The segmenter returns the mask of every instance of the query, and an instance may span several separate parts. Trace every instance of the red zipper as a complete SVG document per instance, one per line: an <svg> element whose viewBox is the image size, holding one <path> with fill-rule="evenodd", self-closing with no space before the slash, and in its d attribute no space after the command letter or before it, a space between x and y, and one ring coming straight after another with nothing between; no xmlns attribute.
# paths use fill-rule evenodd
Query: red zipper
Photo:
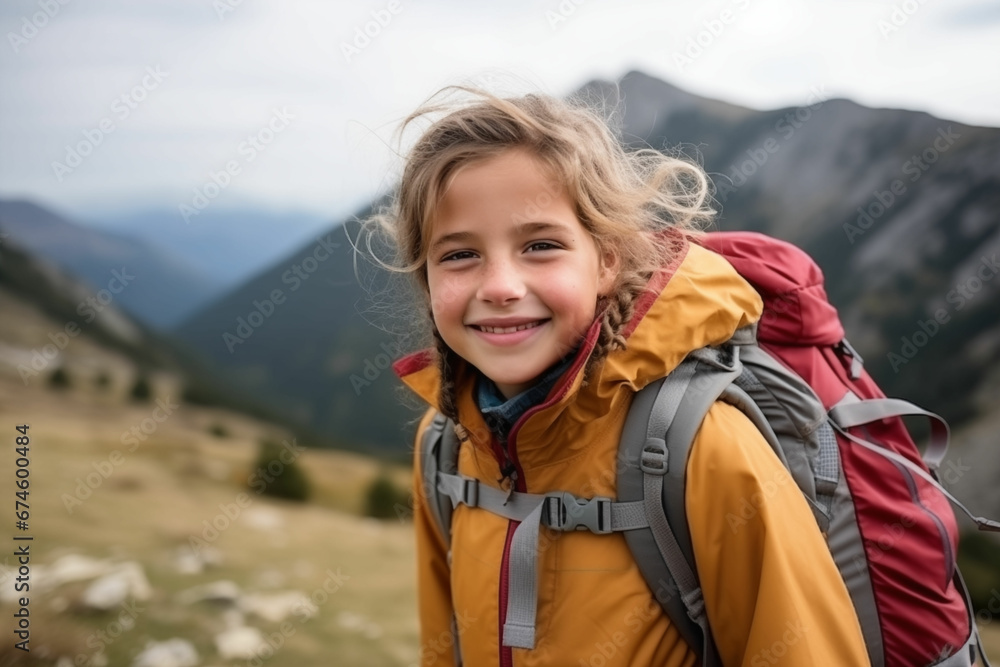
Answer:
<svg viewBox="0 0 1000 667"><path fill-rule="evenodd" d="M518 492L526 493L526 480L516 452L516 437L521 427L530 416L555 404L563 397L596 343L599 325L592 325L575 361L562 377L546 401L527 410L515 423L510 430L506 452L498 442L494 449L501 455L500 462L504 458L508 458L515 468L514 490ZM503 629L506 621L509 590L509 562L510 548L514 532L520 522L510 521L503 551L500 573L499 592L499 625L498 632L500 652L499 661L501 667L513 667L512 648L503 646Z"/></svg>
<svg viewBox="0 0 1000 667"><path fill-rule="evenodd" d="M502 555L498 596L499 602L499 624L498 633L500 652L499 661L500 667L513 667L512 648L503 645L504 626L506 622L509 591L509 563L510 549L514 533L520 522L511 520L508 524L508 528ZM520 465L516 463L510 453L511 447L505 448L497 442L497 449L503 462L509 462L514 465L515 470L510 481L515 491L524 492L525 486ZM504 463L500 463L504 468L509 467ZM511 439L508 444L512 445L514 441Z"/></svg>
<svg viewBox="0 0 1000 667"><path fill-rule="evenodd" d="M501 667L513 667L512 648L503 646L503 631L506 620L509 586L508 562L510 547L514 532L520 522L510 521L504 547L501 569L499 588L499 625L498 632L500 651L499 660Z"/></svg>
<svg viewBox="0 0 1000 667"><path fill-rule="evenodd" d="M522 426L532 415L553 405L563 398L593 350L599 337L601 323L598 315L587 332L574 362L561 378L546 401L526 411L511 428L506 450L495 440L494 451L501 466L507 457L514 466L516 478L515 491L526 492L525 476L516 452L516 437ZM506 619L509 590L509 554L513 534L520 522L510 521L502 556L499 589L499 625L498 632L501 667L513 667L512 648L503 646L503 629ZM628 337L674 274L687 253L688 243L682 239L682 246L668 266L654 276L647 287L654 288L651 293L644 293L637 303L633 317L622 333Z"/></svg>

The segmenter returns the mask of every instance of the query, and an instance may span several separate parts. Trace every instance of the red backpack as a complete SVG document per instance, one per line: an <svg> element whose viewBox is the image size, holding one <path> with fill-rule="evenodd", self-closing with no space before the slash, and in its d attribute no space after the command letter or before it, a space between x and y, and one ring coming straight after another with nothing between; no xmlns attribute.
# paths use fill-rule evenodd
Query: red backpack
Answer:
<svg viewBox="0 0 1000 667"><path fill-rule="evenodd" d="M425 434L421 449L425 488L431 510L448 539L451 511L458 504L473 505L521 522L515 534L509 579L518 583L508 600L504 645L531 648L534 644L537 533L541 524L553 530L589 530L596 533L623 532L642 574L678 630L700 654L705 667L721 666L704 609L684 504L686 463L691 445L708 409L719 399L735 405L757 426L803 493L821 529L854 603L873 667L933 666L969 667L981 651L969 597L956 564L958 529L948 500L969 512L938 483L935 472L948 448L948 426L941 418L901 399L887 399L863 368L862 360L846 340L836 311L826 298L821 270L807 254L790 244L748 231L707 233L701 244L725 257L764 299L764 313L757 326L738 331L726 345L694 351L668 376L637 392L622 432L618 455L617 498L577 498L565 492L540 495L500 492L457 474L458 441L440 414ZM931 419L931 444L922 458L901 419L902 415L921 415ZM982 530L1000 530L1000 523L972 516ZM718 518L736 526L747 517L732 515Z"/></svg>
<svg viewBox="0 0 1000 667"><path fill-rule="evenodd" d="M821 270L807 254L792 245L756 233L732 232L707 234L704 245L724 256L763 297L765 310L757 331L758 346L803 380L819 399L835 434L843 485L842 509L835 508L826 538L856 605L873 665L916 665L949 664L948 656L959 658L954 664L972 664L978 637L971 603L957 566L958 529L948 499L972 517L980 529L1000 530L1000 523L973 516L939 484L936 472L948 447L948 426L940 417L903 401L887 398L863 367L861 358L847 341L835 309L827 300ZM922 458L900 416L923 415L931 420L931 442Z"/></svg>

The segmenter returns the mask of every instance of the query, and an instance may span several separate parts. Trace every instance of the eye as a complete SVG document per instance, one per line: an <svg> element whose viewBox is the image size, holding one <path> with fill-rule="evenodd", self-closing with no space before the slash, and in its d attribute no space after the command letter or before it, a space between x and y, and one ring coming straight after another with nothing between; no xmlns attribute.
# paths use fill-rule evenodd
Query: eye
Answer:
<svg viewBox="0 0 1000 667"><path fill-rule="evenodd" d="M456 261L474 258L475 255L472 251L462 250L447 254L441 257L439 261L441 262Z"/></svg>
<svg viewBox="0 0 1000 667"><path fill-rule="evenodd" d="M536 241L529 244L526 249L527 252L536 252L550 250L560 249L560 246L550 241Z"/></svg>

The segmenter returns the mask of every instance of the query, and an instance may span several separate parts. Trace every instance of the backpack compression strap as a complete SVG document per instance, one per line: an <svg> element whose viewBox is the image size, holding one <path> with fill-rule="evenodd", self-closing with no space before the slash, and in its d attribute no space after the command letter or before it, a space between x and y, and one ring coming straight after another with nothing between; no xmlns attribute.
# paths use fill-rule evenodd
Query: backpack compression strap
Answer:
<svg viewBox="0 0 1000 667"><path fill-rule="evenodd" d="M948 426L941 417L900 399L873 399L862 401L849 392L844 399L830 410L831 421L838 432L852 442L903 466L932 485L977 524L978 530L991 531L1000 531L1000 522L975 515L962 503L941 485L934 473L943 458L948 446ZM906 458L886 448L854 436L847 429L881 419L907 415L919 415L929 417L932 425L932 440L924 460L931 470L930 474ZM956 586L964 595L969 618L970 636L966 646L949 659L957 665L968 665L972 663L963 660L970 655L973 663L978 652L984 666L991 667L982 644L973 612L974 608L966 585L960 571L956 567L954 581Z"/></svg>
<svg viewBox="0 0 1000 667"><path fill-rule="evenodd" d="M943 487L935 477L908 459L891 450L857 437L848 432L849 428L866 424L881 419L911 415L928 416L932 425L932 440L928 451L931 461L925 455L925 461L933 472L943 458L948 446L948 426L941 417L900 399L871 399L862 401L849 392L844 399L830 410L830 419L837 431L852 442L903 466L932 485L975 523L979 530L1000 532L1000 522L973 514L968 508Z"/></svg>

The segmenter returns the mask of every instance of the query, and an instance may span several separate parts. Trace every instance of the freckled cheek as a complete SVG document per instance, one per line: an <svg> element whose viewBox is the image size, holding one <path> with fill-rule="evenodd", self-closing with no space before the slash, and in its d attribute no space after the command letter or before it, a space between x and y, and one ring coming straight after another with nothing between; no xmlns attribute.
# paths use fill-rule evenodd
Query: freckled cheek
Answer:
<svg viewBox="0 0 1000 667"><path fill-rule="evenodd" d="M549 283L547 303L548 308L561 319L566 327L572 331L574 335L583 331L592 323L596 309L596 294L591 294L591 289L589 285L581 281L575 280Z"/></svg>
<svg viewBox="0 0 1000 667"><path fill-rule="evenodd" d="M431 274L428 281L429 285L432 315L439 329L443 326L450 325L454 326L456 321L461 324L466 300L467 285L462 281L451 276L437 276Z"/></svg>

